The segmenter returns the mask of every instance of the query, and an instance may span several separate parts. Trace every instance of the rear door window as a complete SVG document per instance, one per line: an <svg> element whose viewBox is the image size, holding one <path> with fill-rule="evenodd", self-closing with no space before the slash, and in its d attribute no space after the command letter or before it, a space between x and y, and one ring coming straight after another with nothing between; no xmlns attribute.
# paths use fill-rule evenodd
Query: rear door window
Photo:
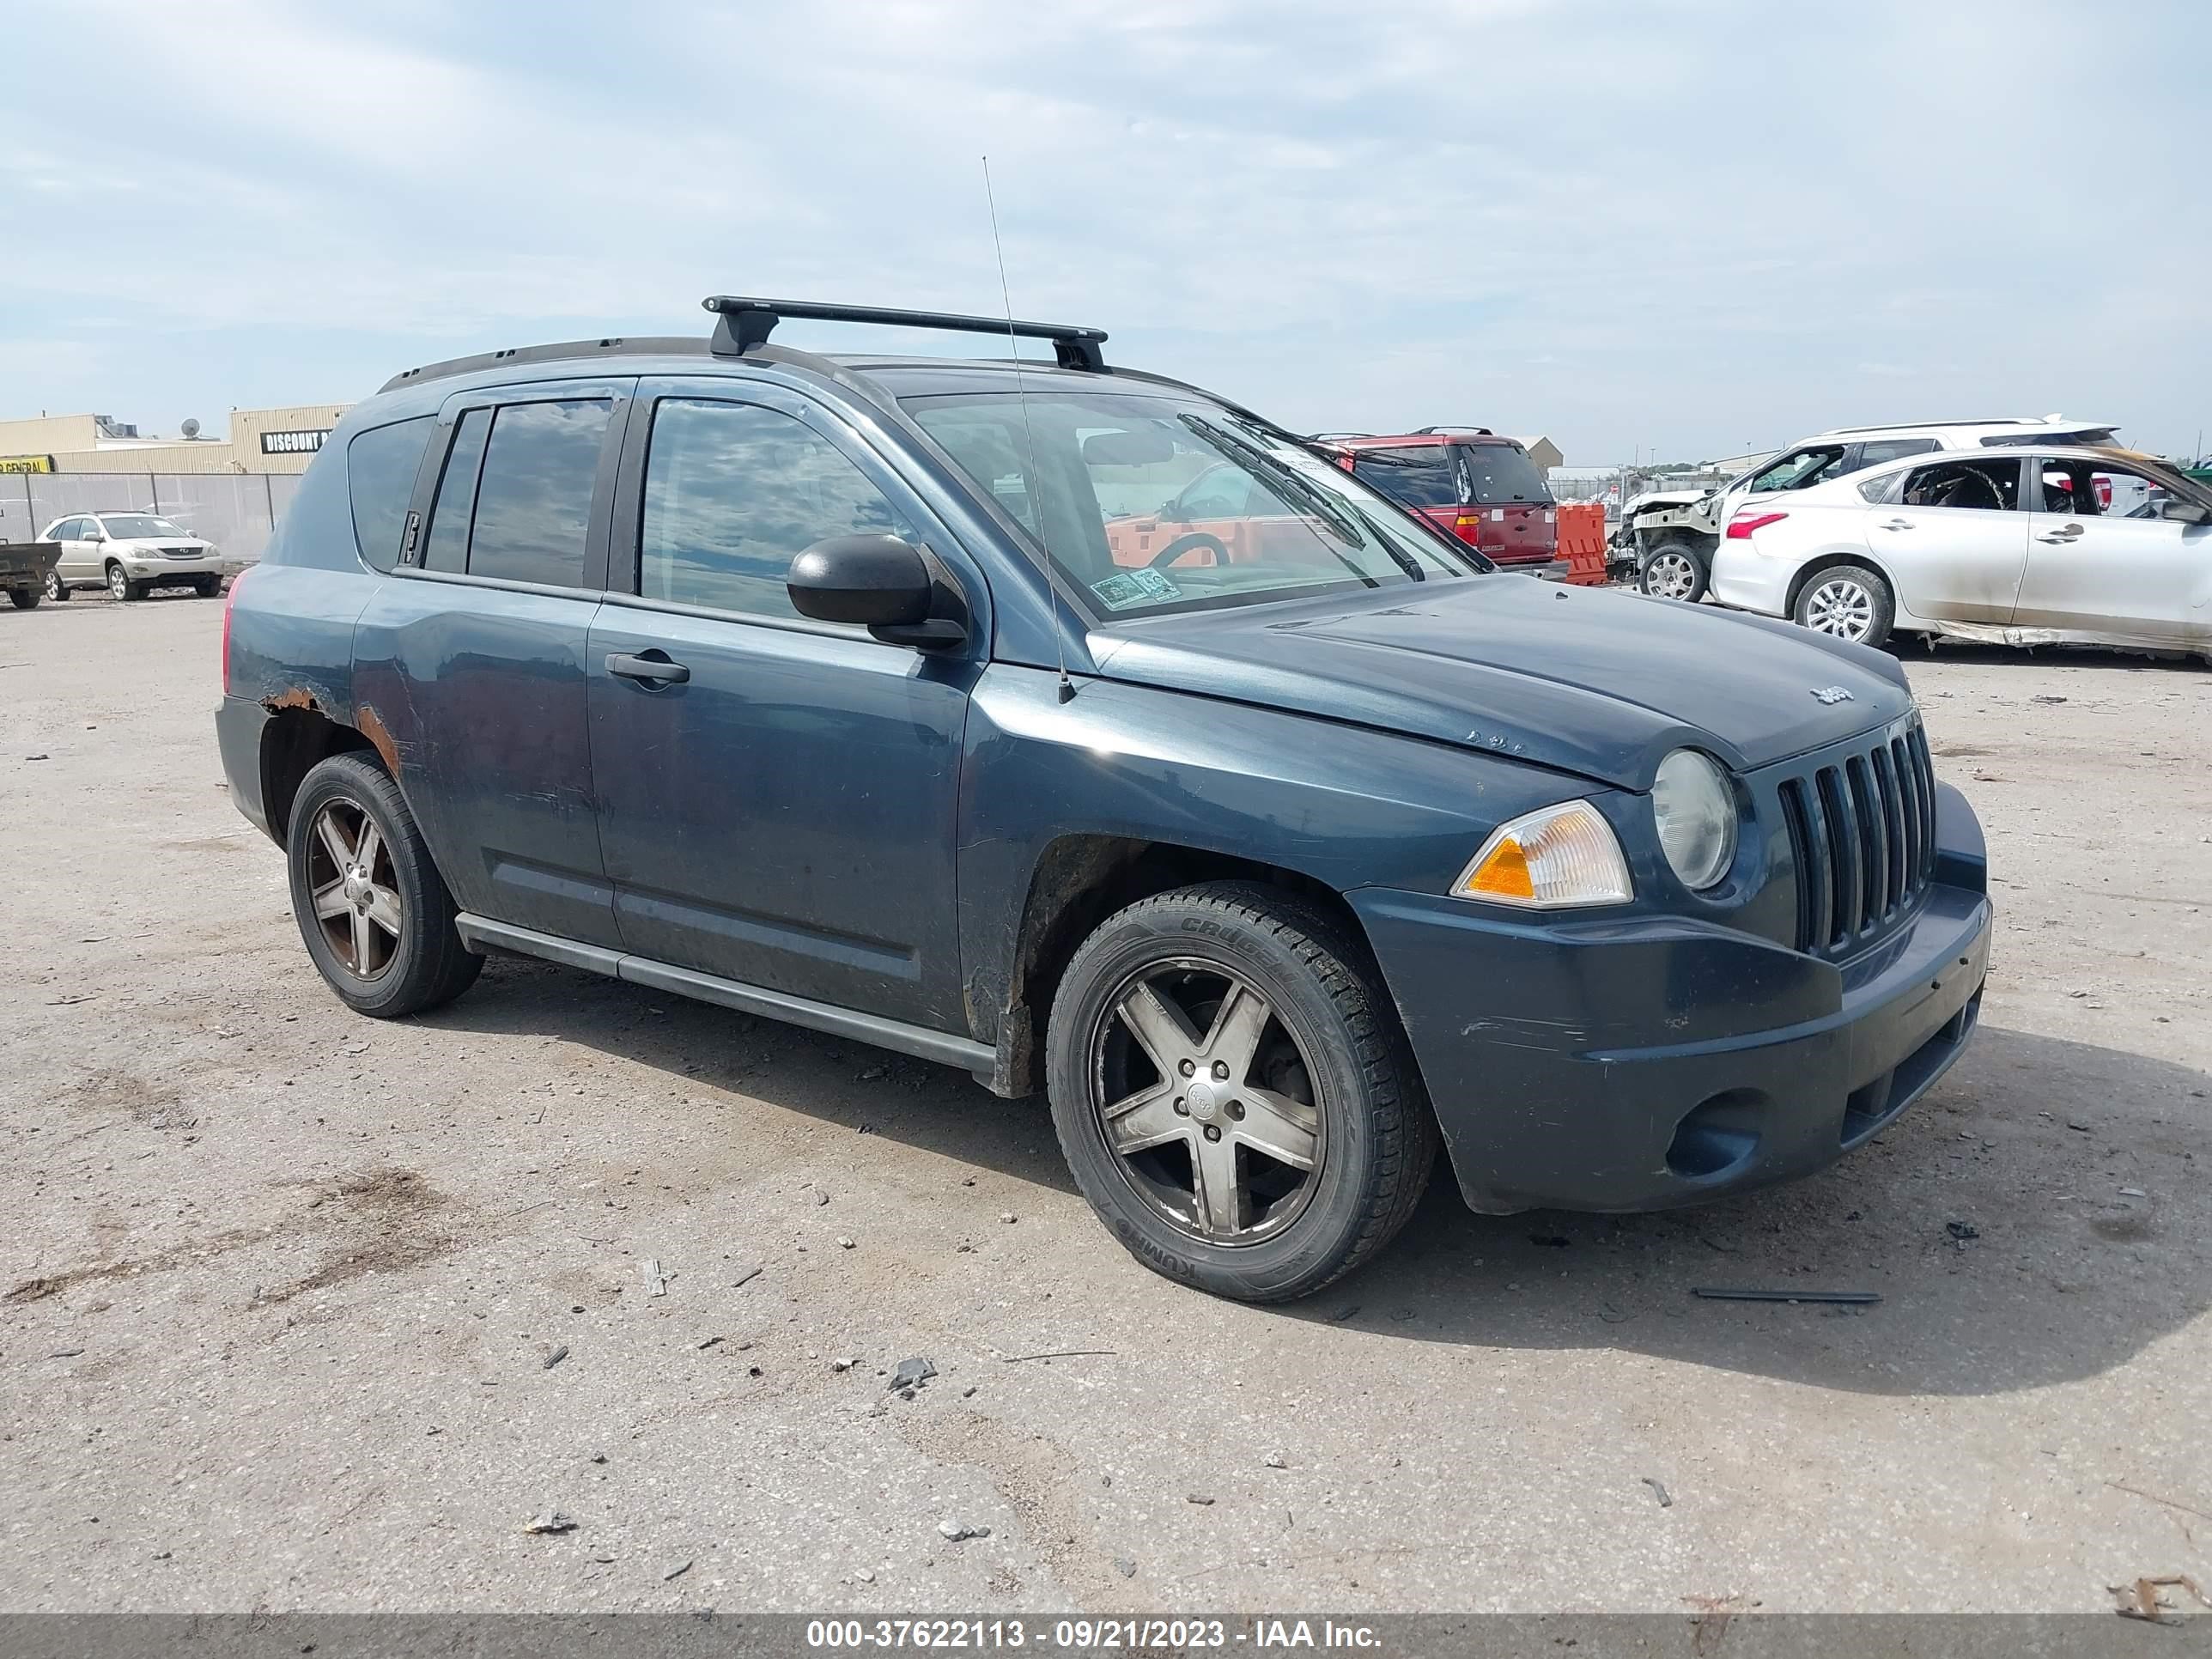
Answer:
<svg viewBox="0 0 2212 1659"><path fill-rule="evenodd" d="M348 478L357 546L363 558L376 568L389 570L398 561L398 544L415 480L436 417L428 415L357 434L347 447Z"/></svg>
<svg viewBox="0 0 2212 1659"><path fill-rule="evenodd" d="M463 412L444 465L433 507L429 533L422 563L426 569L459 573L466 568L470 525L491 414L488 409L473 409Z"/></svg>
<svg viewBox="0 0 2212 1659"><path fill-rule="evenodd" d="M1458 447L1472 484L1468 501L1485 506L1552 506L1554 501L1543 476L1523 451L1508 444L1480 444Z"/></svg>
<svg viewBox="0 0 2212 1659"><path fill-rule="evenodd" d="M1454 507L1468 501L1472 486L1460 447L1439 443L1364 449L1355 453L1354 474L1403 506L1416 507Z"/></svg>
<svg viewBox="0 0 2212 1659"><path fill-rule="evenodd" d="M569 587L583 585L586 534L596 476L613 405L608 399L509 404L496 410L477 491L466 569L472 575Z"/></svg>

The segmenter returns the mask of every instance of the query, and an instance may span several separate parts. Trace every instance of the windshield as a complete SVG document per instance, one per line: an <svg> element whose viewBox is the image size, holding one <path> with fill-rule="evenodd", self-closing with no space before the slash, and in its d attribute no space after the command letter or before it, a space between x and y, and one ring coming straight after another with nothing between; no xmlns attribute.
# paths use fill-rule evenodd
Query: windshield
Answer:
<svg viewBox="0 0 2212 1659"><path fill-rule="evenodd" d="M1097 612L1119 615L1249 604L1351 586L1378 588L1461 576L1489 567L1470 550L1464 556L1285 433L1208 402L1176 396L1054 391L1030 393L962 394L905 398L902 405L1000 507L1045 545L1054 563Z"/></svg>
<svg viewBox="0 0 2212 1659"><path fill-rule="evenodd" d="M134 539L189 536L189 532L166 519L146 514L100 514L100 521L110 537L120 539Z"/></svg>

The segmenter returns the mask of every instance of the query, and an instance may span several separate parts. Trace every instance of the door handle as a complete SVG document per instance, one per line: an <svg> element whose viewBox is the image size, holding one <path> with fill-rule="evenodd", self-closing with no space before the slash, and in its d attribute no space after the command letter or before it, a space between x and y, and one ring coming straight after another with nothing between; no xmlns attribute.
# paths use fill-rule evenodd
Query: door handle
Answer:
<svg viewBox="0 0 2212 1659"><path fill-rule="evenodd" d="M1908 530L1915 527L1915 521L1899 518L1893 518L1880 524L1879 527L1893 531Z"/></svg>
<svg viewBox="0 0 2212 1659"><path fill-rule="evenodd" d="M689 667L669 659L665 653L654 648L638 654L611 653L605 659L605 669L611 675L649 686L687 683L690 678Z"/></svg>
<svg viewBox="0 0 2212 1659"><path fill-rule="evenodd" d="M2037 540L2048 544L2065 544L2079 539L2084 532L2082 526L2078 524L2069 524L2057 530L2040 534L2037 537Z"/></svg>

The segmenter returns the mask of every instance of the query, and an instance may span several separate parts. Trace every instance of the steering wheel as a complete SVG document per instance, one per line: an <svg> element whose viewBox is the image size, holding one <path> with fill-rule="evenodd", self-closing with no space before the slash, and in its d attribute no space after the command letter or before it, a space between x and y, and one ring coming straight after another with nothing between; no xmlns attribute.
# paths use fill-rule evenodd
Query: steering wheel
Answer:
<svg viewBox="0 0 2212 1659"><path fill-rule="evenodd" d="M1159 550L1149 562L1149 568L1158 569L1164 568L1186 553L1202 549L1211 551L1217 564L1229 562L1229 549L1219 538L1208 532L1193 532L1177 537Z"/></svg>

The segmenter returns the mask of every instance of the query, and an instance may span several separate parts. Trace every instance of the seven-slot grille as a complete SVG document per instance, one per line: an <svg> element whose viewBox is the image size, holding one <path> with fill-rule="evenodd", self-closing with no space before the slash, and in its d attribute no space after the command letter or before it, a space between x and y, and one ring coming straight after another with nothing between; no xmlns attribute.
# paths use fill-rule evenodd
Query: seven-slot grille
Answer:
<svg viewBox="0 0 2212 1659"><path fill-rule="evenodd" d="M1780 782L1778 792L1795 854L1798 889L1797 936L1799 949L1826 954L1843 954L1908 910L1930 879L1934 859L1935 796L1932 765L1923 730L1917 720L1904 732Z"/></svg>

